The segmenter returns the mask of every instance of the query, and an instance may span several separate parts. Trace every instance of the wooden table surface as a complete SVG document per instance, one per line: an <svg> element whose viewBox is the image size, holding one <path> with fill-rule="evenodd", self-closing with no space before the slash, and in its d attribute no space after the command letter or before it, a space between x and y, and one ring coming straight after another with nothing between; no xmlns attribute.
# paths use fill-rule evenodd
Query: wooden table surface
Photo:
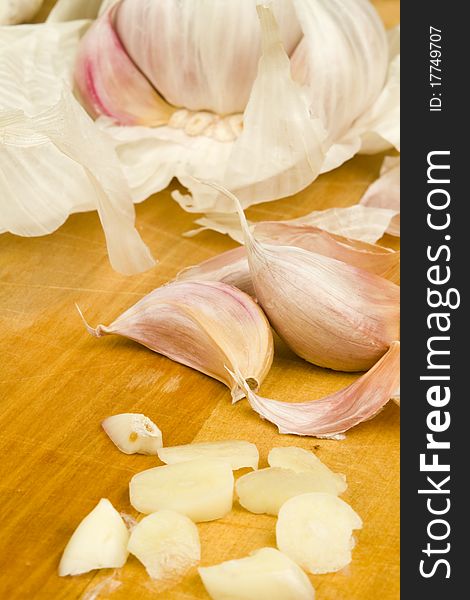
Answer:
<svg viewBox="0 0 470 600"><path fill-rule="evenodd" d="M134 473L161 463L154 457L122 455L99 428L103 417L122 412L144 412L161 427L166 445L221 439L245 439L258 444L262 467L271 446L296 445L312 450L333 469L346 474L350 486L343 496L364 519L350 566L340 573L312 577L318 600L396 600L399 596L399 409L391 402L376 418L349 431L345 442L283 436L252 412L245 401L231 406L229 393L222 384L123 339L114 336L98 340L87 335L73 305L78 302L91 323L109 322L143 295L174 276L182 268L235 246L234 241L210 231L188 240L180 235L192 227L194 216L183 212L165 190L137 206L137 223L142 236L161 263L151 271L131 277L120 276L109 267L102 231L96 213L74 215L53 235L29 239L0 235L0 428L2 533L0 537L0 598L51 599L89 598L191 600L208 598L195 569L175 588L162 590L148 578L141 564L131 556L123 569L98 571L76 577L58 578L57 568L61 553L75 527L103 496L109 498L118 510L137 516L128 499L128 482ZM315 209L355 204L368 185L377 177L382 156L356 157L335 171L322 176L307 189L289 199L261 205L247 212L253 220L297 217ZM246 513L235 501L233 511L224 519L199 525L202 547L202 566L244 556L261 546L275 546L275 517ZM322 396L355 380L356 374L337 373L315 367L299 359L282 344L277 342L273 367L261 389L265 396L298 401ZM398 1L384 0L375 3L388 26L398 22ZM394 238L384 237L383 243L397 248Z"/></svg>

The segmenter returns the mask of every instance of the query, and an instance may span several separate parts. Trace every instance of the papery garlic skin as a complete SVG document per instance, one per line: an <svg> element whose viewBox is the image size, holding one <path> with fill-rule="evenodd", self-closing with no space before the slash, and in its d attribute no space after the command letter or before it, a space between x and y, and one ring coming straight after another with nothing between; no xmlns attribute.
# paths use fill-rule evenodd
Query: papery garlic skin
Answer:
<svg viewBox="0 0 470 600"><path fill-rule="evenodd" d="M213 600L258 600L265 598L271 600L314 600L315 596L314 588L306 575L290 558L273 548L266 547L255 551L247 557L228 561L209 567L200 567L198 570L207 592Z"/></svg>
<svg viewBox="0 0 470 600"><path fill-rule="evenodd" d="M0 25L13 25L26 22L33 18L37 13L43 3L43 0L1 0L0 7Z"/></svg>
<svg viewBox="0 0 470 600"><path fill-rule="evenodd" d="M400 157L385 157L381 167L379 178L370 185L365 192L360 201L360 205L392 209L396 211L397 213L387 230L390 235L400 236Z"/></svg>
<svg viewBox="0 0 470 600"><path fill-rule="evenodd" d="M362 528L362 520L348 504L334 495L323 493L310 493L291 498L280 509L276 526L276 537L278 548L305 570L314 574L320 574L338 571L351 562L351 551L354 546L354 541L352 535L352 530Z"/></svg>
<svg viewBox="0 0 470 600"><path fill-rule="evenodd" d="M282 505L292 497L310 492L322 492L334 494L338 494L338 488L331 480L319 478L314 472L296 472L290 469L275 467L270 467L254 471L242 476L236 482L235 488L239 502L246 510L258 514L277 515Z"/></svg>
<svg viewBox="0 0 470 600"><path fill-rule="evenodd" d="M139 559L145 567L151 578L175 584L193 567L200 561L201 551L198 529L196 525L186 516L171 510L161 510L143 518L133 529L128 542L128 551Z"/></svg>
<svg viewBox="0 0 470 600"><path fill-rule="evenodd" d="M159 448L157 452L160 460L167 464L174 464L200 458L215 458L225 460L230 463L232 469L236 470L249 467L255 470L258 468L259 454L256 445L246 441L238 440L224 440L226 441L199 442L183 445Z"/></svg>
<svg viewBox="0 0 470 600"><path fill-rule="evenodd" d="M230 388L234 401L243 398L245 393L229 374L226 367L238 370L253 388L257 389L272 365L273 351L273 337L267 320L261 309L250 297L234 287L214 282L173 282L154 290L126 311L108 326L99 325L94 329L87 325L88 332L97 337L109 334L119 334L134 340L169 358L219 380Z"/></svg>
<svg viewBox="0 0 470 600"><path fill-rule="evenodd" d="M225 516L232 509L234 479L230 464L226 461L219 459L202 458L181 463L152 468L136 474L131 480L129 487L131 504L138 511L147 514L163 509L174 510L187 516L195 522L216 520Z"/></svg>
<svg viewBox="0 0 470 600"><path fill-rule="evenodd" d="M156 455L158 450L163 445L162 438L162 432L149 418L142 414L136 413L124 413L111 416L102 421L102 426L104 430L116 446L125 454L132 454L136 453L150 455Z"/></svg>
<svg viewBox="0 0 470 600"><path fill-rule="evenodd" d="M108 499L101 499L94 509L85 517L77 527L64 550L59 566L59 576L78 575L95 569L108 568L118 568L124 565L128 557L127 545L129 538L129 533L123 520Z"/></svg>
<svg viewBox="0 0 470 600"><path fill-rule="evenodd" d="M272 467L278 467L284 469L290 469L298 473L312 473L317 479L318 484L330 489L318 490L338 495L342 493L347 489L346 478L343 474L335 473L324 464L314 453L299 447L291 446L275 447L271 449L268 455L268 464Z"/></svg>

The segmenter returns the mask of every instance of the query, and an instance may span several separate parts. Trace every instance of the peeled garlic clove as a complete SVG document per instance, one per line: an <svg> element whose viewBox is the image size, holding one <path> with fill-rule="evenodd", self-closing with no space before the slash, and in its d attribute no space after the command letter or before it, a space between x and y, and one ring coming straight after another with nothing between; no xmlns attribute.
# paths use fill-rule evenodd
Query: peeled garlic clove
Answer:
<svg viewBox="0 0 470 600"><path fill-rule="evenodd" d="M240 503L246 510L258 514L266 513L272 515L277 515L282 505L292 497L310 492L325 492L334 494L338 493L336 486L318 477L314 473L308 472L298 473L289 469L274 467L270 467L246 474L238 479L235 487Z"/></svg>
<svg viewBox="0 0 470 600"><path fill-rule="evenodd" d="M195 443L184 445L170 447L160 448L157 453L160 460L167 464L174 464L196 459L201 458L213 458L225 460L230 464L233 470L250 467L256 470L258 468L259 454L256 445L246 441L238 440L231 440L227 441L219 441L200 443Z"/></svg>
<svg viewBox="0 0 470 600"><path fill-rule="evenodd" d="M292 403L264 398L253 392L245 385L248 400L252 408L263 418L277 425L280 433L312 436L326 438L343 439L343 433L352 427L375 416L395 393L400 381L400 342L393 342L387 352L370 370L344 389L317 400Z"/></svg>
<svg viewBox="0 0 470 600"><path fill-rule="evenodd" d="M210 521L224 517L232 509L234 478L230 464L226 461L219 459L202 458L181 463L152 468L137 474L130 481L130 500L133 507L140 512L147 514L163 509L174 510L187 516L195 522Z"/></svg>
<svg viewBox="0 0 470 600"><path fill-rule="evenodd" d="M268 244L260 242L253 237L238 199L221 185L208 184L234 200L242 224L251 276L257 299L269 319L272 326L294 352L306 360L320 366L345 371L358 371L368 369L383 356L393 341L399 339L399 308L400 290L397 285L383 278L340 261L292 246Z"/></svg>
<svg viewBox="0 0 470 600"><path fill-rule="evenodd" d="M155 126L167 123L174 109L163 100L128 56L114 28L114 18L119 5L115 5L97 19L82 39L77 55L75 69L75 81L83 103L92 116L106 115L124 125L132 125L145 124Z"/></svg>
<svg viewBox="0 0 470 600"><path fill-rule="evenodd" d="M201 553L199 536L197 527L188 517L172 510L161 510L143 518L135 527L131 533L127 549L142 562L151 578L176 583L194 566L199 562Z"/></svg>
<svg viewBox="0 0 470 600"><path fill-rule="evenodd" d="M284 469L290 469L298 473L310 473L314 475L319 486L323 488L318 490L338 495L344 492L347 488L345 475L332 472L314 453L299 447L291 446L285 447L275 447L271 449L268 455L268 464L272 467L278 467Z"/></svg>
<svg viewBox="0 0 470 600"><path fill-rule="evenodd" d="M241 559L231 560L209 567L200 567L198 570L204 585L211 598L215 600L258 600L265 598L271 600L314 600L315 596L314 588L305 573L287 556L275 549L265 547L254 552L249 556Z"/></svg>
<svg viewBox="0 0 470 600"><path fill-rule="evenodd" d="M162 447L162 432L149 418L142 414L134 413L124 413L107 417L102 423L102 427L113 442L121 451L127 454L132 454L137 453L142 454L153 455L157 454L157 450Z"/></svg>
<svg viewBox="0 0 470 600"><path fill-rule="evenodd" d="M129 534L123 520L108 499L101 499L94 509L82 520L72 535L63 553L59 566L59 576L83 574L94 569L122 567L125 563L128 555L127 546Z"/></svg>
<svg viewBox="0 0 470 600"><path fill-rule="evenodd" d="M280 508L276 528L276 538L279 549L293 560L305 570L314 574L320 574L338 571L351 562L351 551L354 546L352 530L362 528L362 520L348 504L334 495L323 493L310 493L291 498Z"/></svg>
<svg viewBox="0 0 470 600"><path fill-rule="evenodd" d="M85 323L88 331L97 337L109 334L119 334L134 340L155 351L218 380L230 388L234 401L244 397L245 393L225 368L239 371L252 389L257 389L270 369L273 357L273 338L268 322L262 310L250 297L232 286L215 282L181 282L171 283L156 289L126 311L109 326L98 325L94 330Z"/></svg>

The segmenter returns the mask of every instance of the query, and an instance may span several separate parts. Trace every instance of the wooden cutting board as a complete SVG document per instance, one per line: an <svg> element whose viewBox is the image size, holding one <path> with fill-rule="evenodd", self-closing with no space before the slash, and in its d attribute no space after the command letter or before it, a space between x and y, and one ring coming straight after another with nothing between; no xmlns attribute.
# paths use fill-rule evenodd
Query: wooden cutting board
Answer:
<svg viewBox="0 0 470 600"><path fill-rule="evenodd" d="M91 323L108 322L150 290L173 277L182 268L235 246L234 241L210 231L193 238L182 238L182 233L192 228L194 216L181 211L166 189L137 207L137 224L142 236L160 262L156 268L144 274L126 278L115 273L108 264L102 231L96 213L74 215L53 235L32 239L0 235L0 428L2 533L0 537L0 598L51 599L88 598L190 600L209 598L195 570L173 589L160 590L133 556L120 571L106 570L72 578L58 578L57 568L61 553L76 525L105 496L120 510L137 517L129 503L128 482L134 473L161 463L153 457L121 455L102 431L99 424L104 417L121 412L144 412L162 428L165 445L235 438L252 441L259 447L262 467L271 446L295 444L314 451L326 464L347 476L349 487L343 496L364 519L350 567L339 573L312 577L318 600L396 600L399 596L399 409L391 402L376 418L351 430L344 441L320 440L279 435L274 426L261 420L244 401L232 406L225 386L124 339L110 337L98 340L87 335L73 305L77 301ZM286 200L260 205L247 212L252 220L292 218L320 208L353 205L378 174L382 156L356 157L335 171L322 176L306 190ZM246 555L261 546L275 546L275 517L251 515L234 503L233 513L218 521L199 525L203 566ZM332 372L304 363L282 344L277 342L275 362L261 390L265 396L296 401L318 398L351 383L358 375ZM388 26L398 22L397 0L375 2ZM397 248L397 240L385 236L382 243Z"/></svg>

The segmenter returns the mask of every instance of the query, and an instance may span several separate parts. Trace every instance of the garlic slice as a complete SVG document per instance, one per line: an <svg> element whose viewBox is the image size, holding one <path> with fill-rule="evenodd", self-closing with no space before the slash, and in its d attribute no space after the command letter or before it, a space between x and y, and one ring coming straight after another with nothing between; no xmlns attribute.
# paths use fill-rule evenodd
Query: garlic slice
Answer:
<svg viewBox="0 0 470 600"><path fill-rule="evenodd" d="M268 455L268 464L272 467L279 467L283 469L290 469L298 473L313 473L317 479L319 485L326 489L318 490L338 495L342 493L347 489L346 478L343 474L333 473L314 453L299 447L290 446L284 447L275 447L271 449Z"/></svg>
<svg viewBox="0 0 470 600"><path fill-rule="evenodd" d="M254 471L242 476L236 482L235 488L240 504L247 510L253 513L260 514L265 513L271 515L277 515L282 505L292 497L310 492L322 492L334 494L339 493L336 483L326 478L321 478L312 472L296 472L288 468L270 467Z"/></svg>
<svg viewBox="0 0 470 600"><path fill-rule="evenodd" d="M201 550L197 526L186 516L172 510L161 510L143 518L136 526L131 533L128 545L129 552L138 558L145 567L151 578L161 580L168 583L175 584L193 567L200 561Z"/></svg>
<svg viewBox="0 0 470 600"><path fill-rule="evenodd" d="M107 418L101 423L104 430L116 446L125 454L132 454L137 453L142 454L153 455L157 454L158 449L162 447L162 432L149 418L142 414L136 413L125 413L114 415Z"/></svg>
<svg viewBox="0 0 470 600"><path fill-rule="evenodd" d="M170 447L159 448L157 452L159 459L166 464L174 464L200 458L218 458L229 462L233 470L250 467L255 470L258 468L259 454L256 445L246 441L238 440L224 440L226 441L201 442Z"/></svg>
<svg viewBox="0 0 470 600"><path fill-rule="evenodd" d="M150 349L182 364L193 368L222 382L230 388L234 401L244 397L245 392L227 371L226 367L237 370L248 381L250 386L257 389L270 369L273 356L273 337L267 320L261 309L250 297L234 287L215 282L174 282L155 289L126 311L108 326L99 325L93 329L85 323L88 332L97 337L110 334L119 334L139 342Z"/></svg>
<svg viewBox="0 0 470 600"><path fill-rule="evenodd" d="M358 371L370 368L387 350L393 341L399 339L399 306L400 290L397 285L381 277L337 260L293 246L268 244L257 240L252 234L238 199L221 185L207 182L209 186L214 187L233 200L237 208L243 230L251 276L257 300L267 315L272 326L294 352L306 360L320 366L344 371Z"/></svg>
<svg viewBox="0 0 470 600"><path fill-rule="evenodd" d="M63 553L59 566L59 576L76 575L88 572L94 569L122 567L125 563L128 555L127 546L129 534L123 520L109 500L102 498L95 507L81 522L72 535Z"/></svg>
<svg viewBox="0 0 470 600"><path fill-rule="evenodd" d="M200 567L198 570L207 592L213 600L258 600L262 599L277 600L314 600L315 596L314 588L305 573L289 557L275 549L266 547L257 550L247 557L228 561L209 567Z"/></svg>
<svg viewBox="0 0 470 600"><path fill-rule="evenodd" d="M278 401L261 397L246 387L247 397L252 408L263 418L275 424L281 433L340 439L344 438L343 433L352 427L375 416L395 393L400 381L400 342L393 342L387 352L370 370L344 389L317 400L295 403Z"/></svg>
<svg viewBox="0 0 470 600"><path fill-rule="evenodd" d="M224 517L232 509L234 479L230 464L226 461L219 459L203 458L181 463L152 468L137 474L130 481L130 500L133 507L140 512L147 514L163 509L175 510L187 516L195 522L210 521Z"/></svg>
<svg viewBox="0 0 470 600"><path fill-rule="evenodd" d="M348 504L334 495L323 493L310 493L291 498L280 508L276 528L276 538L279 549L293 560L305 570L314 574L320 574L338 571L351 562L351 551L354 546L352 530L362 528L362 520Z"/></svg>
<svg viewBox="0 0 470 600"><path fill-rule="evenodd" d="M385 157L380 170L380 177L369 186L360 201L361 205L368 206L391 209L398 213L393 219L387 229L387 233L396 236L400 236L400 157Z"/></svg>

